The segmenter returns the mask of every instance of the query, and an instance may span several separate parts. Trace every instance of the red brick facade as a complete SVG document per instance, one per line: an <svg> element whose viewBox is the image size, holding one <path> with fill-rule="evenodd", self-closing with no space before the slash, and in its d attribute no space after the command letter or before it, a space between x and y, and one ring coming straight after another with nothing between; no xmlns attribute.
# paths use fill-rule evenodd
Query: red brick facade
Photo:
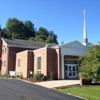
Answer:
<svg viewBox="0 0 100 100"><path fill-rule="evenodd" d="M63 52L61 56L61 48L59 47L56 48L46 47L34 50L32 49L13 46L12 47L7 45L4 41L0 39L0 59L1 57L0 63L0 65L2 61L3 62L2 66L0 68L1 73L6 74L8 74L9 71L16 71L16 73L22 73L24 77L27 77L29 72L29 71L33 71L34 75L35 74L40 70L42 74L43 73L49 80L50 76L51 71L52 72L54 76L54 79L63 79L65 71L65 59L78 59L78 56L67 55L63 56L65 57L61 58L63 54ZM41 57L41 69L38 70L38 57ZM18 61L19 57L21 61L20 63L21 63L20 67L18 67ZM66 51L65 53L66 54ZM80 65L80 62L79 63Z"/></svg>

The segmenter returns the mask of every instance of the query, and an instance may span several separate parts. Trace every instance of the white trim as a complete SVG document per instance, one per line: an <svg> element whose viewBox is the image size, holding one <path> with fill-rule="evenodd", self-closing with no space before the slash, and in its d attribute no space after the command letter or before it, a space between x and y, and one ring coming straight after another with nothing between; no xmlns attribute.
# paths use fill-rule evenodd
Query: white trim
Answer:
<svg viewBox="0 0 100 100"><path fill-rule="evenodd" d="M40 48L32 51L35 51L33 52L43 49L47 48L46 47Z"/></svg>
<svg viewBox="0 0 100 100"><path fill-rule="evenodd" d="M38 54L37 57L41 57L41 54Z"/></svg>
<svg viewBox="0 0 100 100"><path fill-rule="evenodd" d="M39 70L40 73L41 71L41 69L38 69L38 57L41 57L41 54L40 54L38 55L37 56L37 74Z"/></svg>
<svg viewBox="0 0 100 100"><path fill-rule="evenodd" d="M14 54L16 54L16 55L21 53L28 52L28 50L24 50L26 51L22 51Z"/></svg>
<svg viewBox="0 0 100 100"><path fill-rule="evenodd" d="M61 79L64 79L64 55L61 55Z"/></svg>
<svg viewBox="0 0 100 100"><path fill-rule="evenodd" d="M21 65L21 57L19 57L17 59L19 61L20 60L20 64L19 64L20 66L17 65L18 68L20 68ZM19 63L19 62L18 63Z"/></svg>
<svg viewBox="0 0 100 100"><path fill-rule="evenodd" d="M3 36L1 39L6 45L7 46L9 45L3 40Z"/></svg>

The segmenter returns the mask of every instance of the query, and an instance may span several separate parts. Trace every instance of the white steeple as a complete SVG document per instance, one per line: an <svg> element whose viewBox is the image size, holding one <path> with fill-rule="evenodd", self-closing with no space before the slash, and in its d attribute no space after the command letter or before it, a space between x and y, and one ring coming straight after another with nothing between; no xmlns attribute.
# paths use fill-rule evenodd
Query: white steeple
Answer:
<svg viewBox="0 0 100 100"><path fill-rule="evenodd" d="M84 9L84 24L83 37L83 44L86 46L88 46L88 42L87 35L86 23L86 19L85 16L86 18L86 13Z"/></svg>

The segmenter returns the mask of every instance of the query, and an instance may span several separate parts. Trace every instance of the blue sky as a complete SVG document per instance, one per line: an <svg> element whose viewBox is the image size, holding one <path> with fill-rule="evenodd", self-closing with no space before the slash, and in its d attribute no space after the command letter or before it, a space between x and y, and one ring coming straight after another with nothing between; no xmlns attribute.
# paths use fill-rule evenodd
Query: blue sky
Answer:
<svg viewBox="0 0 100 100"><path fill-rule="evenodd" d="M58 38L58 42L61 43L63 41L65 43L76 40L83 42L83 20L84 18L83 13L84 9L86 11L86 15L87 31L88 41L94 44L96 44L99 40L100 42L100 0L0 0L0 21L2 28L4 28L8 19L9 18L11 18L15 17L23 21L27 20L31 20L34 24L37 29L42 26L43 27L50 31L51 30L53 30L56 35L57 33Z"/></svg>

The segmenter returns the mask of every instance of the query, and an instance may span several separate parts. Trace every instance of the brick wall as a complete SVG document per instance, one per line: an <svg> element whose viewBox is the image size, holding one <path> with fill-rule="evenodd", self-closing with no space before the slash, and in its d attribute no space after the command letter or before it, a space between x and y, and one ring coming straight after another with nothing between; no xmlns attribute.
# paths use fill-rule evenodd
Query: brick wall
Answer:
<svg viewBox="0 0 100 100"><path fill-rule="evenodd" d="M56 64L57 68L56 66L56 79L61 79L61 53L60 55L61 51L60 53L60 48L56 48L55 51L56 54L55 57L57 63Z"/></svg>
<svg viewBox="0 0 100 100"><path fill-rule="evenodd" d="M8 66L8 70L14 71L15 69L15 59L16 61L15 57L16 59L15 55L16 53L26 50L30 50L27 48L23 48L13 47L9 47L9 53Z"/></svg>
<svg viewBox="0 0 100 100"><path fill-rule="evenodd" d="M34 59L33 57L34 61L34 66L33 64L34 68L34 74L38 73L37 72L37 58L39 54L41 57L41 73L43 73L46 77L47 75L47 57L46 52L47 54L47 48L40 48L42 49L35 50L34 53Z"/></svg>
<svg viewBox="0 0 100 100"><path fill-rule="evenodd" d="M33 52L32 51L28 51L28 63L27 72L32 71L34 72L34 68L33 63L34 63L33 56Z"/></svg>
<svg viewBox="0 0 100 100"><path fill-rule="evenodd" d="M16 56L16 74L22 73L21 74L24 76L22 77L27 77L27 72L28 58L28 51L23 51L25 52L17 53ZM18 67L18 59L20 59L20 67Z"/></svg>
<svg viewBox="0 0 100 100"><path fill-rule="evenodd" d="M57 63L55 57L55 50L50 48L47 48L47 78L50 78L50 74L52 71L55 75L56 73L56 66L57 68L56 63Z"/></svg>
<svg viewBox="0 0 100 100"><path fill-rule="evenodd" d="M1 49L2 47L1 52L1 56L2 60L1 58L1 65L2 63L1 68L1 72L2 74L6 74L7 64L7 52L8 48L6 44L3 42L2 41L2 45Z"/></svg>
<svg viewBox="0 0 100 100"><path fill-rule="evenodd" d="M1 70L2 65L1 67L2 61L1 62L2 55L2 39L1 41L2 32L0 32L0 72Z"/></svg>
<svg viewBox="0 0 100 100"><path fill-rule="evenodd" d="M50 72L54 72L54 78L56 79L60 79L60 75L61 71L60 73L61 68L59 67L61 67L60 62L60 48L53 49L49 48L47 50L47 77L50 78Z"/></svg>

